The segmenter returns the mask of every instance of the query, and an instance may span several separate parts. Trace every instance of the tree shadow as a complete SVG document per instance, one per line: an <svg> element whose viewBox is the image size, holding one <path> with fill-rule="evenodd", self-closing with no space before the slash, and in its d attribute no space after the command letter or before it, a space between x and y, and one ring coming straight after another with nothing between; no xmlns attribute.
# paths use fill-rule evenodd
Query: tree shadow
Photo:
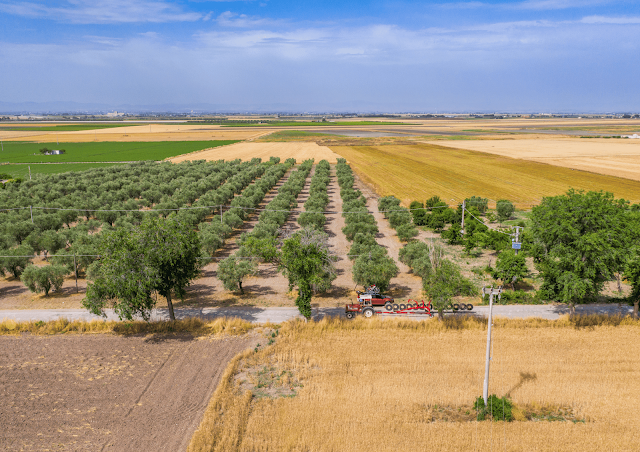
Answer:
<svg viewBox="0 0 640 452"><path fill-rule="evenodd" d="M532 382L537 380L537 373L520 372L519 379L517 383L513 386L505 393L505 397L511 398L513 392L517 390L521 387L528 382Z"/></svg>

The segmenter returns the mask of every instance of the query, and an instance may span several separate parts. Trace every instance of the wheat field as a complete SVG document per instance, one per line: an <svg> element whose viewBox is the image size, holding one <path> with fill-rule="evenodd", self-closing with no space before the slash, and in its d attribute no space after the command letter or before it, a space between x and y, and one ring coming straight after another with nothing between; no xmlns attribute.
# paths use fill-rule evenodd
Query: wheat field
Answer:
<svg viewBox="0 0 640 452"><path fill-rule="evenodd" d="M374 187L380 196L394 195L402 200L405 206L413 200L424 200L436 194L451 205L473 195L489 198L491 204L500 199L509 199L519 208L529 208L540 203L543 196L552 196L564 193L570 188L589 190L603 190L613 192L615 196L636 202L640 201L640 182L628 179L570 169L533 161L516 159L504 156L431 144L410 145L356 146L331 146L332 150L347 159L360 178Z"/></svg>
<svg viewBox="0 0 640 452"><path fill-rule="evenodd" d="M496 320L493 336L493 356L489 394L509 395L517 406L569 407L581 421L457 422L431 419L432 409L442 406L469 410L475 398L482 394L486 337L486 328L476 322L460 329L448 329L436 320L420 322L365 320L325 320L315 323L294 322L284 325L275 344L263 351L247 351L232 362L211 401L202 423L192 439L189 451L413 451L505 450L510 451L634 451L640 443L640 396L635 385L640 375L640 323L626 320L620 326L597 326L590 329L575 329L566 319L554 322L530 320L524 321ZM295 397L275 398L253 398L250 391L242 391L238 377L248 367L259 368L292 370L303 386Z"/></svg>

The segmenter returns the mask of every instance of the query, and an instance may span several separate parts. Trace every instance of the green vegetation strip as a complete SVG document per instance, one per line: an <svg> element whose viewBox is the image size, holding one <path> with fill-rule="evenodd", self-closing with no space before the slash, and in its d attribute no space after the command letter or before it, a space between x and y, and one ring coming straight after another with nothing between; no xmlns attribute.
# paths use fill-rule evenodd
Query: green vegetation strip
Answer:
<svg viewBox="0 0 640 452"><path fill-rule="evenodd" d="M68 124L44 126L26 126L0 127L0 131L37 131L48 132L52 131L56 132L69 131L78 131L102 129L121 127L126 127L142 125L138 123L116 124L93 124L89 123L87 124Z"/></svg>
<svg viewBox="0 0 640 452"><path fill-rule="evenodd" d="M31 172L31 175L42 174L54 174L83 171L95 168L109 167L122 164L116 163L73 163L51 164L35 164L9 164L0 166L0 173L10 175L14 178L28 179Z"/></svg>
<svg viewBox="0 0 640 452"><path fill-rule="evenodd" d="M99 142L77 143L58 143L8 142L4 143L0 161L14 163L76 162L106 162L160 160L205 149L236 143L238 140L217 140L213 141L175 141L153 142ZM43 155L38 151L44 147L55 150L65 150L65 154L57 155Z"/></svg>

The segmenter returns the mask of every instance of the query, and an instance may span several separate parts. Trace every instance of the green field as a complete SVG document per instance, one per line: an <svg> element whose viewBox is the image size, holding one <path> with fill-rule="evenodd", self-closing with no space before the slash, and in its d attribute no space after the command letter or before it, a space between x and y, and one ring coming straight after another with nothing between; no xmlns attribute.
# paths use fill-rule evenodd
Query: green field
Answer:
<svg viewBox="0 0 640 452"><path fill-rule="evenodd" d="M123 127L142 125L137 123L130 123L124 124L120 123L114 124L88 124L69 124L45 126L27 126L21 127L17 126L9 127L0 127L0 131L37 131L50 132L77 131Z"/></svg>
<svg viewBox="0 0 640 452"><path fill-rule="evenodd" d="M29 167L32 176L39 174L55 174L59 173L81 171L101 167L107 167L121 164L117 163L73 163L51 164L39 164L35 163L30 165L24 164L10 164L0 165L0 173L10 175L14 178L22 178L26 180L29 179Z"/></svg>
<svg viewBox="0 0 640 452"><path fill-rule="evenodd" d="M0 154L0 162L19 163L72 162L107 162L160 160L179 155L238 142L233 140L218 140L216 141L178 141L156 142L99 142L77 143L59 143L4 142L3 150ZM67 153L60 155L52 155L48 156L40 154L39 150L45 147L52 149L64 149Z"/></svg>
<svg viewBox="0 0 640 452"><path fill-rule="evenodd" d="M226 127L297 127L320 126L359 126L382 125L408 125L405 123L400 122L356 121L347 121L325 122L307 122L285 121L267 121L269 122L253 123L234 123L230 124L225 122L218 123Z"/></svg>

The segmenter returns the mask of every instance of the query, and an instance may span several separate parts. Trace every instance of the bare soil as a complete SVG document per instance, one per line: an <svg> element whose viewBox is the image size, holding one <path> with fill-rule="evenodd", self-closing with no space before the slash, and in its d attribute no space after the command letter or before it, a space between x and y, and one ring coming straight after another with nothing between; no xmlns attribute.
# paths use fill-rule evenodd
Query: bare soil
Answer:
<svg viewBox="0 0 640 452"><path fill-rule="evenodd" d="M258 343L262 333L254 332L242 337L207 337L195 338L190 335L127 337L108 335L0 336L0 424L0 442L3 450L163 451L185 450L190 439L229 360L239 352Z"/></svg>

